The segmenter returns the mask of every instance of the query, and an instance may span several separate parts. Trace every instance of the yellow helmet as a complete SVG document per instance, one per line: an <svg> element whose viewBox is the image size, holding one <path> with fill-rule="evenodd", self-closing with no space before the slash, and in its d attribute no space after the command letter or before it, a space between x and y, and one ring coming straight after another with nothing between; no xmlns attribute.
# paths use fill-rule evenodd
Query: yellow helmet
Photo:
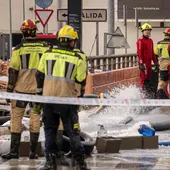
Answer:
<svg viewBox="0 0 170 170"><path fill-rule="evenodd" d="M58 33L58 38L61 39L59 38L63 39L61 38L67 38L71 40L75 40L78 39L78 35L74 28L73 27L69 25L66 25L60 29Z"/></svg>
<svg viewBox="0 0 170 170"><path fill-rule="evenodd" d="M152 30L152 26L150 24L146 23L144 23L141 27L141 31L148 30Z"/></svg>

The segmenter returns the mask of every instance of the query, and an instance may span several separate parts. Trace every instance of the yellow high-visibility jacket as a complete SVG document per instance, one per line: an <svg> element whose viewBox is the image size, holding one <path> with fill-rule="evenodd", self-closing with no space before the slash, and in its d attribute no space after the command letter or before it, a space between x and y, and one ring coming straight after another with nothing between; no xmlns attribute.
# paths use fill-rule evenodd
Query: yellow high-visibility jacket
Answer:
<svg viewBox="0 0 170 170"><path fill-rule="evenodd" d="M82 90L85 91L85 87L86 83L85 81L83 85L81 83L81 85L77 83L75 84L77 92L77 96L80 96L82 92ZM82 54L83 54L82 57L86 63L87 71L87 75L88 73L88 66L86 54L85 56L84 53L82 50L75 48L72 50L74 51L81 55Z"/></svg>
<svg viewBox="0 0 170 170"><path fill-rule="evenodd" d="M170 58L170 55L168 51L168 46L170 42L170 38L166 38L163 40L158 42L155 49L155 55L156 55L160 58Z"/></svg>
<svg viewBox="0 0 170 170"><path fill-rule="evenodd" d="M49 49L47 44L38 40L34 39L26 39L22 41L23 42L14 48L16 49L13 50L10 62L9 71L9 76L8 87L18 92L25 93L35 94L36 93L36 89L37 87L35 75L39 64L40 59L43 53Z"/></svg>
<svg viewBox="0 0 170 170"><path fill-rule="evenodd" d="M75 85L75 83L84 84L82 83L86 80L87 72L86 61L82 58L86 58L86 56L82 53L78 53L70 49L64 49L59 48L55 49L52 49L45 53L43 55L40 61L39 68L38 66L37 82L41 82L37 83L38 87L38 91L41 91L42 86L43 88L43 95L45 96L49 96L70 97L77 97L77 93ZM40 80L43 76L39 76L43 74L44 76L44 81Z"/></svg>

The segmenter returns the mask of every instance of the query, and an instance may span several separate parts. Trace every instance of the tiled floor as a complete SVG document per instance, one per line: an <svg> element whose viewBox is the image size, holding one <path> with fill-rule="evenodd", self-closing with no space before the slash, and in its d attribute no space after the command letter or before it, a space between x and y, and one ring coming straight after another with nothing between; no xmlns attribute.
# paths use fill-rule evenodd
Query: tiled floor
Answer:
<svg viewBox="0 0 170 170"><path fill-rule="evenodd" d="M93 154L92 157L91 157L87 159L88 165L93 170L170 170L170 147L160 147L159 149L155 150L140 150L126 151L122 151L118 154ZM44 165L45 159L43 158L38 159L40 160L30 160L27 158L21 158L18 160L11 160L0 164L0 170L37 170ZM58 167L57 170L74 170L74 168L70 167Z"/></svg>

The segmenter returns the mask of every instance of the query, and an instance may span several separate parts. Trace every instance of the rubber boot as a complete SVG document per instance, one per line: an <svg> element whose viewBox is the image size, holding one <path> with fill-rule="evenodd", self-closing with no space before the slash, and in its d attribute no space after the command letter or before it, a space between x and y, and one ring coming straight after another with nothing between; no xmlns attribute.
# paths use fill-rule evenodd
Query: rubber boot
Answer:
<svg viewBox="0 0 170 170"><path fill-rule="evenodd" d="M29 159L38 159L38 155L36 154L36 150L38 142L39 137L39 133L36 133L30 132L30 148Z"/></svg>
<svg viewBox="0 0 170 170"><path fill-rule="evenodd" d="M80 158L76 159L76 170L90 170L92 169L88 168L86 163L84 159L84 157L78 157Z"/></svg>
<svg viewBox="0 0 170 170"><path fill-rule="evenodd" d="M70 166L69 162L66 160L64 153L62 150L63 142L63 130L58 130L57 135L57 145L58 149L57 158L57 164L59 165Z"/></svg>
<svg viewBox="0 0 170 170"><path fill-rule="evenodd" d="M70 151L64 155L67 156L65 157L72 158L72 152Z"/></svg>
<svg viewBox="0 0 170 170"><path fill-rule="evenodd" d="M4 159L8 160L13 159L19 159L19 150L21 135L21 133L11 133L11 139L10 152L6 154L4 154L1 156L3 160Z"/></svg>
<svg viewBox="0 0 170 170"><path fill-rule="evenodd" d="M65 157L63 152L61 152L57 154L57 165L70 166L70 164Z"/></svg>
<svg viewBox="0 0 170 170"><path fill-rule="evenodd" d="M71 160L71 166L74 167L76 166L76 161L74 157L72 155Z"/></svg>
<svg viewBox="0 0 170 170"><path fill-rule="evenodd" d="M163 89L159 89L157 93L158 99L169 99L167 95L165 93Z"/></svg>
<svg viewBox="0 0 170 170"><path fill-rule="evenodd" d="M39 169L41 170L57 170L56 159L56 155L52 153L46 153L46 162L44 167L42 168Z"/></svg>
<svg viewBox="0 0 170 170"><path fill-rule="evenodd" d="M74 167L76 166L76 161L71 151L70 151L64 155L68 158L71 158L71 166Z"/></svg>

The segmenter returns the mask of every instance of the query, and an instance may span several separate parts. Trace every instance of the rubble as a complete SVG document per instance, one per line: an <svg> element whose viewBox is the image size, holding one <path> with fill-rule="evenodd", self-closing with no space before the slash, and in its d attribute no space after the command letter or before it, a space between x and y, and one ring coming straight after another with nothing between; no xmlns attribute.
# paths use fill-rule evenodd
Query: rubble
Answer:
<svg viewBox="0 0 170 170"><path fill-rule="evenodd" d="M8 76L7 78L8 72L9 61L4 61L0 60L0 76L1 74L0 81L0 91L2 89L6 89L7 87L7 80Z"/></svg>

